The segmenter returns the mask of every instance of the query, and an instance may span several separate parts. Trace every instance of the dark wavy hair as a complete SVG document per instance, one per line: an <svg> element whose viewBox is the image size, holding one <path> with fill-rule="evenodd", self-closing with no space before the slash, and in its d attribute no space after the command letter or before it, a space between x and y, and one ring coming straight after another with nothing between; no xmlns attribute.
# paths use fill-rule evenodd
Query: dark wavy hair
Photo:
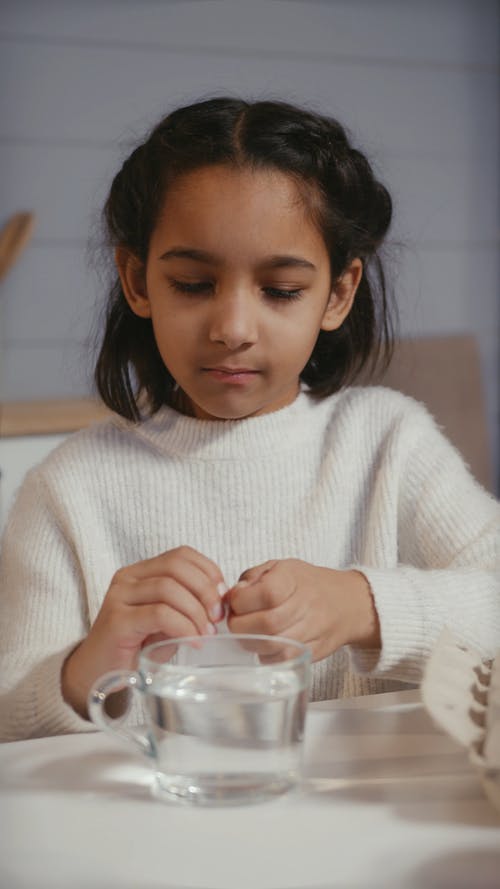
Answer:
<svg viewBox="0 0 500 889"><path fill-rule="evenodd" d="M326 245L330 258L332 281L337 281L355 257L363 261L363 273L351 311L340 328L331 332L321 331L301 377L315 395L326 396L357 380L363 369L388 364L392 352L394 328L394 307L389 295L380 248L391 223L392 203L387 189L377 180L367 158L349 142L345 129L334 119L279 101L251 101L220 97L182 107L165 116L125 161L114 179L103 210L107 248L126 247L144 263L147 259L150 240L168 189L176 177L202 167L224 164L255 169L276 169L293 177ZM173 404L176 383L163 362L156 345L151 320L137 317L128 306L117 274L108 297L105 331L95 369L96 388L106 405L131 421L141 419L137 400L144 396L150 413L156 412L163 404Z"/></svg>

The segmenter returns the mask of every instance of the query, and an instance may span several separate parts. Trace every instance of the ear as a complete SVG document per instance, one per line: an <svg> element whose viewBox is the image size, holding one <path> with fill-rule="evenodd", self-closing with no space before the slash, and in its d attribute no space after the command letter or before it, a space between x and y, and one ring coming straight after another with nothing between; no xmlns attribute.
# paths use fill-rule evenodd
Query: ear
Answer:
<svg viewBox="0 0 500 889"><path fill-rule="evenodd" d="M352 307L358 286L362 276L363 268L362 262L359 258L355 258L337 281L330 295L330 299L322 320L321 329L327 331L331 331L339 328L347 317Z"/></svg>
<svg viewBox="0 0 500 889"><path fill-rule="evenodd" d="M124 247L118 247L115 252L115 260L124 295L130 307L135 314L143 318L147 318L151 317L150 303L147 294L144 264L137 256L128 249Z"/></svg>

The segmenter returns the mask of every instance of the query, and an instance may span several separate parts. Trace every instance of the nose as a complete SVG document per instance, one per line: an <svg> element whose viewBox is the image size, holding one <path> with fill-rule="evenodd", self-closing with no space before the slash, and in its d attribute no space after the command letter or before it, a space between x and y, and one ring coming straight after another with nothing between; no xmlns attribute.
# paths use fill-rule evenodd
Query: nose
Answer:
<svg viewBox="0 0 500 889"><path fill-rule="evenodd" d="M252 345L258 340L256 307L248 291L243 290L238 292L233 292L225 296L221 294L213 301L209 335L211 342L224 344L227 348L233 350L245 345Z"/></svg>

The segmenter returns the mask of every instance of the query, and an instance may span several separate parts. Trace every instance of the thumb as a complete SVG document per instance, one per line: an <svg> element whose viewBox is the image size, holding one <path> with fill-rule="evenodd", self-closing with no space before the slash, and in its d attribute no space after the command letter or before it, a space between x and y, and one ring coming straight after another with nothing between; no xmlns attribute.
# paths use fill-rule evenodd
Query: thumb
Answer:
<svg viewBox="0 0 500 889"><path fill-rule="evenodd" d="M238 583L243 582L250 584L254 583L260 580L262 576L272 570L278 562L278 560L270 560L260 565L255 566L245 570L240 576Z"/></svg>

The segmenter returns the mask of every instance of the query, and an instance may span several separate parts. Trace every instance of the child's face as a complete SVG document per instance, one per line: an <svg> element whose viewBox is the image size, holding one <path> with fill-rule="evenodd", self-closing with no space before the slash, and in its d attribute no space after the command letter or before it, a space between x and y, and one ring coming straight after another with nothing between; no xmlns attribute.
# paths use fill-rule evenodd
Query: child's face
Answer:
<svg viewBox="0 0 500 889"><path fill-rule="evenodd" d="M162 213L151 239L145 271L132 256L119 249L116 255L125 294L134 312L142 317L151 317L156 341L164 363L187 398L191 412L199 418L233 419L254 416L279 409L293 401L298 393L299 375L309 359L321 329L330 330L339 327L349 311L361 273L361 262L356 260L332 292L328 254L321 235L306 213L295 184L289 176L275 171L236 170L228 166L205 167L179 178L168 192Z"/></svg>

